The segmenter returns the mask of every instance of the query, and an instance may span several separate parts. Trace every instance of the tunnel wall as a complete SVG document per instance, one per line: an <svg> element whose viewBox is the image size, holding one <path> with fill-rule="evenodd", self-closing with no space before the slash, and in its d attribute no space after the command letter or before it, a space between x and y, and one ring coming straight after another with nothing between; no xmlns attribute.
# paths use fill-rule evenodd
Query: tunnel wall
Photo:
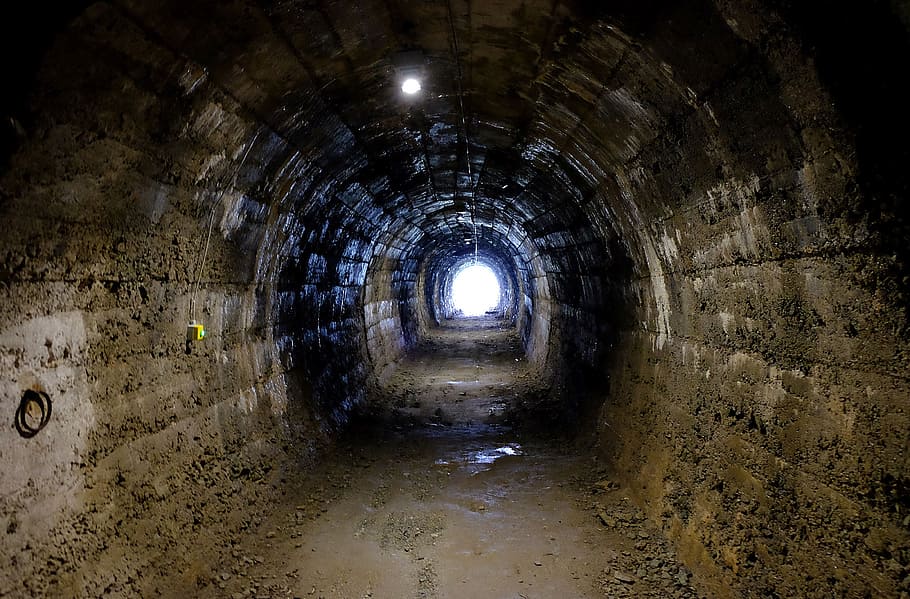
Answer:
<svg viewBox="0 0 910 599"><path fill-rule="evenodd" d="M78 19L48 53L36 86L35 116L28 139L11 159L2 179L0 351L3 417L9 423L26 389L44 390L54 403L50 422L31 439L22 438L11 425L0 432L3 467L0 517L6 534L0 548L0 594L43 596L68 591L84 597L114 593L161 594L160 583L188 595L214 579L212 555L234 535L256 525L285 470L307 463L345 421L352 406L364 396L365 367L360 290L381 218L367 211L372 198L343 179L346 162L361 160L342 134L328 133L338 145L330 149L316 129L305 132L322 162L276 127L277 122L255 102L263 94L238 71L219 71L169 49L165 35L146 31L115 7L100 3ZM209 334L185 353L184 339L197 272L201 273L196 312ZM299 123L316 122L304 112ZM209 252L203 251L211 222ZM349 209L360 201L361 214Z"/></svg>
<svg viewBox="0 0 910 599"><path fill-rule="evenodd" d="M25 389L40 387L55 401L49 427L25 441L9 426L0 434L4 568L0 587L41 596L63 581L87 597L130 589L154 596L154 584L182 571L187 596L206 576L201 553L256 523L255 505L276 492L269 477L307 457L346 422L374 368L381 375L419 335L420 218L470 190L479 192L479 219L515 247L528 275L518 321L529 355L562 385L609 385L597 422L600 451L630 493L671 536L718 596L893 596L907 590L908 545L906 220L897 216L907 191L904 107L889 61L909 54L873 43L892 34L882 23L846 11L833 43L847 49L829 54L811 47L826 41L813 9L775 2L615 3L616 20L597 7L559 2L552 29L528 28L503 4L501 25L484 20L455 26L475 29L479 49L467 104L477 114L459 147L450 90L425 104L426 120L383 105L385 33L368 10L333 32L320 8L295 12L290 4L258 12L245 3L196 5L126 1L94 5L47 56L32 105L34 116L2 180L0 351L2 406L10 419ZM186 355L183 340L199 258L211 221L215 224L197 303L211 336ZM450 24L436 15L424 45L448 53ZM483 167L483 183L464 177L461 155ZM373 109L393 124L372 127ZM481 155L494 142L510 150ZM451 63L438 71L452 81Z"/></svg>
<svg viewBox="0 0 910 599"><path fill-rule="evenodd" d="M704 94L693 110L673 122L602 187L611 208L635 264L633 281L623 292L636 313L619 337L608 367L611 391L598 419L602 449L630 492L678 543L685 559L708 579L716 596L896 596L907 591L909 448L906 301L901 289L899 255L882 251L880 192L864 187L862 176L877 167L858 158L853 135L829 91L784 24L723 4L724 17L744 39L762 49L739 64L734 75L704 84Z"/></svg>
<svg viewBox="0 0 910 599"><path fill-rule="evenodd" d="M416 261L383 256L375 259L364 287L364 325L366 329L366 345L371 369L374 373L376 382L383 384L394 370L405 353L415 345L419 337L419 323L418 274Z"/></svg>

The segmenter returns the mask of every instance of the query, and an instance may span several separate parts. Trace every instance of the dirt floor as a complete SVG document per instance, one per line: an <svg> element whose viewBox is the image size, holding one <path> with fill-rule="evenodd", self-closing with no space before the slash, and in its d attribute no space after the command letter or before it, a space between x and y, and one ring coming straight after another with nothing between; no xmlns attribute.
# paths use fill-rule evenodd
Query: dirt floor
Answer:
<svg viewBox="0 0 910 599"><path fill-rule="evenodd" d="M321 467L301 477L251 536L240 539L225 553L209 584L200 590L200 597L447 598L695 597L704 596L658 531L650 527L598 464L571 442L553 435L549 440L506 425L510 406L537 390L513 331L490 319L460 321L438 331L404 362L385 387L386 394Z"/></svg>

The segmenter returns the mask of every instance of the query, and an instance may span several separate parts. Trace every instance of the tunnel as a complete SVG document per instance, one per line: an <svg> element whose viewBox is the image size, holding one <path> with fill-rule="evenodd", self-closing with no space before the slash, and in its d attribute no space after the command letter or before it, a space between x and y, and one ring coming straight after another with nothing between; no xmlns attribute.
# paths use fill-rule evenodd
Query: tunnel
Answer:
<svg viewBox="0 0 910 599"><path fill-rule="evenodd" d="M17 4L3 8L4 92L0 104L0 403L5 424L0 435L0 597L910 597L910 332L908 328L910 163L907 73L910 50L910 7L900 0L826 2L777 0L410 0L81 1L59 8ZM453 293L457 274L477 264L490 268L500 289L478 315L465 314Z"/></svg>

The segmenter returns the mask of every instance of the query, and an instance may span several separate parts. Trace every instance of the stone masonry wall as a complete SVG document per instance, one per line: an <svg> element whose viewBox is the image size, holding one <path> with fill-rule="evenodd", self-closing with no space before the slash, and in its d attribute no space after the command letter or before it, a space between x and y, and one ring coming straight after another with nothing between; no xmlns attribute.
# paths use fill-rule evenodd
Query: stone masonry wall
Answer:
<svg viewBox="0 0 910 599"><path fill-rule="evenodd" d="M750 34L768 55L741 66L737 77L714 86L695 110L641 153L610 190L638 208L626 211L627 238L639 240L635 251L638 277L625 293L637 310L632 325L622 334L610 364L611 392L599 423L602 449L631 493L677 542L690 564L711 577L717 596L774 597L903 596L910 592L910 507L908 503L910 426L906 313L893 277L895 256L881 254L871 195L858 184L859 165L851 141L818 79L787 34L767 23Z"/></svg>

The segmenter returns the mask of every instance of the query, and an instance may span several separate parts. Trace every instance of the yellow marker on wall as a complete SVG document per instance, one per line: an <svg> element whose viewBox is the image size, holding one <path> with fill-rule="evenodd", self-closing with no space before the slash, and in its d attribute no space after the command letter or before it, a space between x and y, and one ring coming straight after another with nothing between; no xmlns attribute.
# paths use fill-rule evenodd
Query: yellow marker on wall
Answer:
<svg viewBox="0 0 910 599"><path fill-rule="evenodd" d="M206 332L204 325L195 321L191 321L188 325L187 330L187 341L200 341L205 338Z"/></svg>

